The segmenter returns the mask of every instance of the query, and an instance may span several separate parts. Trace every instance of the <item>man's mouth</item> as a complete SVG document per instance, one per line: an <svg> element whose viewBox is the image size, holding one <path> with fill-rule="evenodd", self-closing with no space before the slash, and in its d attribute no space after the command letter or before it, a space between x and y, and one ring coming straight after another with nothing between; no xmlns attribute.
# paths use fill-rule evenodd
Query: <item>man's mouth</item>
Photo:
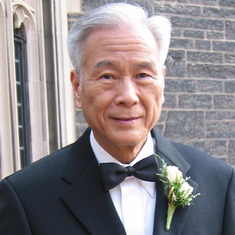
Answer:
<svg viewBox="0 0 235 235"><path fill-rule="evenodd" d="M113 117L112 119L118 122L123 123L131 123L136 121L141 117Z"/></svg>

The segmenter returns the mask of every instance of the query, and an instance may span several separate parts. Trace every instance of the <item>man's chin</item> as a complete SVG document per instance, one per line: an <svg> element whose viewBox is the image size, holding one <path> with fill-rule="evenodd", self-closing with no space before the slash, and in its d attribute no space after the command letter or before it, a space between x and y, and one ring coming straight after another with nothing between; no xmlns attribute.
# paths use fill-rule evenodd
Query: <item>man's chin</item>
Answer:
<svg viewBox="0 0 235 235"><path fill-rule="evenodd" d="M136 131L129 132L131 131L125 131L127 132L122 132L122 134L120 134L120 137L116 136L115 140L115 144L118 146L128 147L133 147L137 146L142 145L145 143L147 136L147 134L142 134L137 131L135 132Z"/></svg>

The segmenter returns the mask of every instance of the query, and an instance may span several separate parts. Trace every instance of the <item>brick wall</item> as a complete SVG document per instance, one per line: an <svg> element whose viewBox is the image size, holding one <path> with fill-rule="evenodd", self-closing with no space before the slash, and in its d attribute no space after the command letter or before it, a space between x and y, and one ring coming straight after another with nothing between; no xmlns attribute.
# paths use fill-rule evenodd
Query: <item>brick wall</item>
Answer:
<svg viewBox="0 0 235 235"><path fill-rule="evenodd" d="M167 68L165 95L165 102L160 120L157 125L159 129L167 138L193 146L216 157L226 161L235 167L235 0L157 0L134 1L147 9L150 14L161 14L170 16L173 28L170 49L166 64ZM104 3L105 1L82 0L82 6L84 11L88 10ZM86 124L81 112L77 109L77 124L79 136L84 131ZM71 25L76 15L69 15L69 24ZM106 1L109 2L134 2L132 1Z"/></svg>

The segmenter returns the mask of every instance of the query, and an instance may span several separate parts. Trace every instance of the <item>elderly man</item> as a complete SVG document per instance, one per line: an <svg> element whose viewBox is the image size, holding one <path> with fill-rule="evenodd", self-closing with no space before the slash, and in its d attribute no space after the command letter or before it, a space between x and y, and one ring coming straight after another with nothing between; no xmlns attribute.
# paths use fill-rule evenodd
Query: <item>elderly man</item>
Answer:
<svg viewBox="0 0 235 235"><path fill-rule="evenodd" d="M190 147L167 140L153 128L159 118L164 100L164 81L166 69L164 65L170 41L170 23L166 18L159 16L148 17L141 7L120 3L103 6L81 16L71 29L68 40L68 47L71 59L75 69L71 73L71 80L78 108L82 110L89 127L77 142L58 151L3 180L0 185L0 234L33 235L71 235L75 234L120 235L165 235L235 235L235 181L233 168L213 158ZM175 200L176 194L168 204L167 196L172 196L172 192L168 195L164 195L165 184L159 174L165 172L158 169L165 165L176 166L173 175L174 180L181 180L181 174L185 177L191 177L187 182L189 188L180 195L201 195L193 199L193 206L190 202L192 198L188 198L189 203L184 207L177 207L170 224L166 231L167 207Z"/></svg>

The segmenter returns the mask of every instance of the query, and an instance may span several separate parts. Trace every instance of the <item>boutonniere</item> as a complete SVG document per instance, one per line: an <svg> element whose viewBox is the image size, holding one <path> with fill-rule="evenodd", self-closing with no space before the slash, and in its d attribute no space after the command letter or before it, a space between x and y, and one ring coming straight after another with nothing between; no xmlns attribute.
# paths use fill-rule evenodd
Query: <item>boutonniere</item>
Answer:
<svg viewBox="0 0 235 235"><path fill-rule="evenodd" d="M168 200L168 209L167 213L166 230L169 230L173 216L174 213L177 207L182 207L189 206L192 204L192 200L196 198L200 193L193 195L193 187L191 187L187 181L188 181L190 177L184 178L182 172L175 166L168 166L165 162L161 157L157 155L158 157L161 161L163 166L162 167L159 171L160 173L156 174L160 177L160 180L165 184L164 191L165 194Z"/></svg>

